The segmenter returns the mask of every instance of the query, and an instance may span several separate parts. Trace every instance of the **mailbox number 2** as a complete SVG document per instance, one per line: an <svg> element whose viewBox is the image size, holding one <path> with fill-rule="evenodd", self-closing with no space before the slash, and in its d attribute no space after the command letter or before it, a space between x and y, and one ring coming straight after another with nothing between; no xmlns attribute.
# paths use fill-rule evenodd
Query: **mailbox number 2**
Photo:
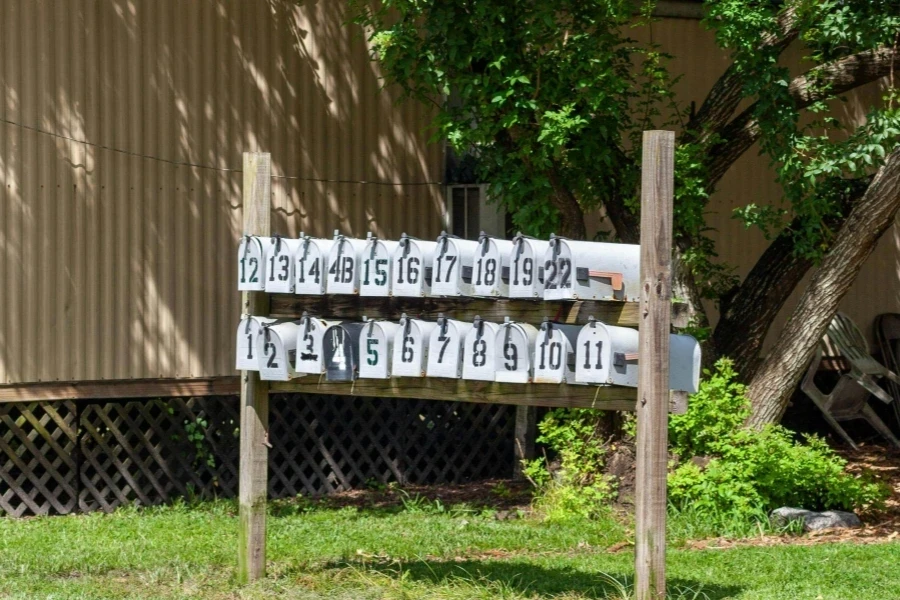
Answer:
<svg viewBox="0 0 900 600"><path fill-rule="evenodd" d="M250 257L244 257L240 259L241 269L241 283L246 283L247 281L246 272L248 267L252 269L252 271L249 276L249 283L258 283L258 270L259 262L257 257Z"/></svg>
<svg viewBox="0 0 900 600"><path fill-rule="evenodd" d="M266 342L264 345L264 355L268 357L267 368L278 368L279 366L275 359L277 354L275 344L271 342Z"/></svg>
<svg viewBox="0 0 900 600"><path fill-rule="evenodd" d="M561 258L557 261L547 261L545 265L546 275L546 289L566 289L571 288L571 259L567 258ZM559 280L557 283L557 276Z"/></svg>

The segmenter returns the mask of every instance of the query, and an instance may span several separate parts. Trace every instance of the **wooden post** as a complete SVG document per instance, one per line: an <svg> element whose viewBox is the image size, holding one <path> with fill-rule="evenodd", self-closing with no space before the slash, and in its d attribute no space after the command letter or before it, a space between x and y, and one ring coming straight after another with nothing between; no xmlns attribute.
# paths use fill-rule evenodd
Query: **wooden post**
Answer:
<svg viewBox="0 0 900 600"><path fill-rule="evenodd" d="M523 479L522 468L522 461L534 459L535 454L536 422L536 407L518 405L515 410L514 473L514 479Z"/></svg>
<svg viewBox="0 0 900 600"><path fill-rule="evenodd" d="M666 519L667 431L669 392L669 353L673 200L674 133L667 131L648 131L643 134L641 201L641 287L639 337L639 378L637 408L635 576L635 600L662 600L665 596Z"/></svg>
<svg viewBox="0 0 900 600"><path fill-rule="evenodd" d="M266 510L268 471L268 426L269 410L267 382L261 381L257 371L242 371L241 376L240 457L239 476L239 497L240 513L237 580L243 585L265 576L266 552ZM271 192L271 159L269 153L243 153L243 234L270 236ZM264 316L268 314L267 295L263 292L242 292L242 313Z"/></svg>

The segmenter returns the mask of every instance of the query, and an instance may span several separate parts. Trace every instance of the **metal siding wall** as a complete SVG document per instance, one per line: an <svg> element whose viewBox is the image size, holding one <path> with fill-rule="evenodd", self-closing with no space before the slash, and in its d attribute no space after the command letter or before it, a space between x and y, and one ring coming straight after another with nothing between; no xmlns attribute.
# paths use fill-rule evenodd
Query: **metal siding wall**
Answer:
<svg viewBox="0 0 900 600"><path fill-rule="evenodd" d="M288 179L283 176L346 180L439 181L442 177L442 148L425 142L429 111L418 104L395 105L395 95L379 92L380 82L359 31L347 26L344 3L251 2L152 0L0 0L3 16L0 79L4 95L0 113L4 119L108 147L89 146L3 123L0 127L0 367L0 384L43 381L211 376L233 374L233 331L240 308L232 260L240 230L241 175L223 169L240 168L242 151L270 151L273 159L273 231L295 236L300 231L327 236L335 228L361 237L369 230L394 238L407 231L426 238L438 235L443 197L438 186L401 187ZM127 153L217 167L213 169L172 165Z"/></svg>

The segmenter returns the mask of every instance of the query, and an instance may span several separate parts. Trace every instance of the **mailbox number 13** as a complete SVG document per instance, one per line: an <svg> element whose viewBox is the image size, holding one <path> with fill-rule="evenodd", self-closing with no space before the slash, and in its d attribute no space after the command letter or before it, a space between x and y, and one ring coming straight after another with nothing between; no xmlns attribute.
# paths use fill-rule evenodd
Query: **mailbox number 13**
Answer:
<svg viewBox="0 0 900 600"><path fill-rule="evenodd" d="M281 273L277 276L279 281L288 281L290 262L290 257L286 255L281 255L277 257L279 261L281 269ZM275 282L275 264L276 256L270 256L270 275L269 282Z"/></svg>

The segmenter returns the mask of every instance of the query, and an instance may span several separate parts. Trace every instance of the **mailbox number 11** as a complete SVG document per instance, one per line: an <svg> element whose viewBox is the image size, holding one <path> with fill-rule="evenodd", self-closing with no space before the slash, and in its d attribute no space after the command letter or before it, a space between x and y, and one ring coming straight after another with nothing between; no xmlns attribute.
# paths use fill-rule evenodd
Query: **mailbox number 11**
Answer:
<svg viewBox="0 0 900 600"><path fill-rule="evenodd" d="M594 344L597 348L597 355L596 364L594 368L598 370L602 369L602 341L598 341ZM585 360L584 369L591 369L590 358L590 353L591 343L589 340L584 342L585 352Z"/></svg>

